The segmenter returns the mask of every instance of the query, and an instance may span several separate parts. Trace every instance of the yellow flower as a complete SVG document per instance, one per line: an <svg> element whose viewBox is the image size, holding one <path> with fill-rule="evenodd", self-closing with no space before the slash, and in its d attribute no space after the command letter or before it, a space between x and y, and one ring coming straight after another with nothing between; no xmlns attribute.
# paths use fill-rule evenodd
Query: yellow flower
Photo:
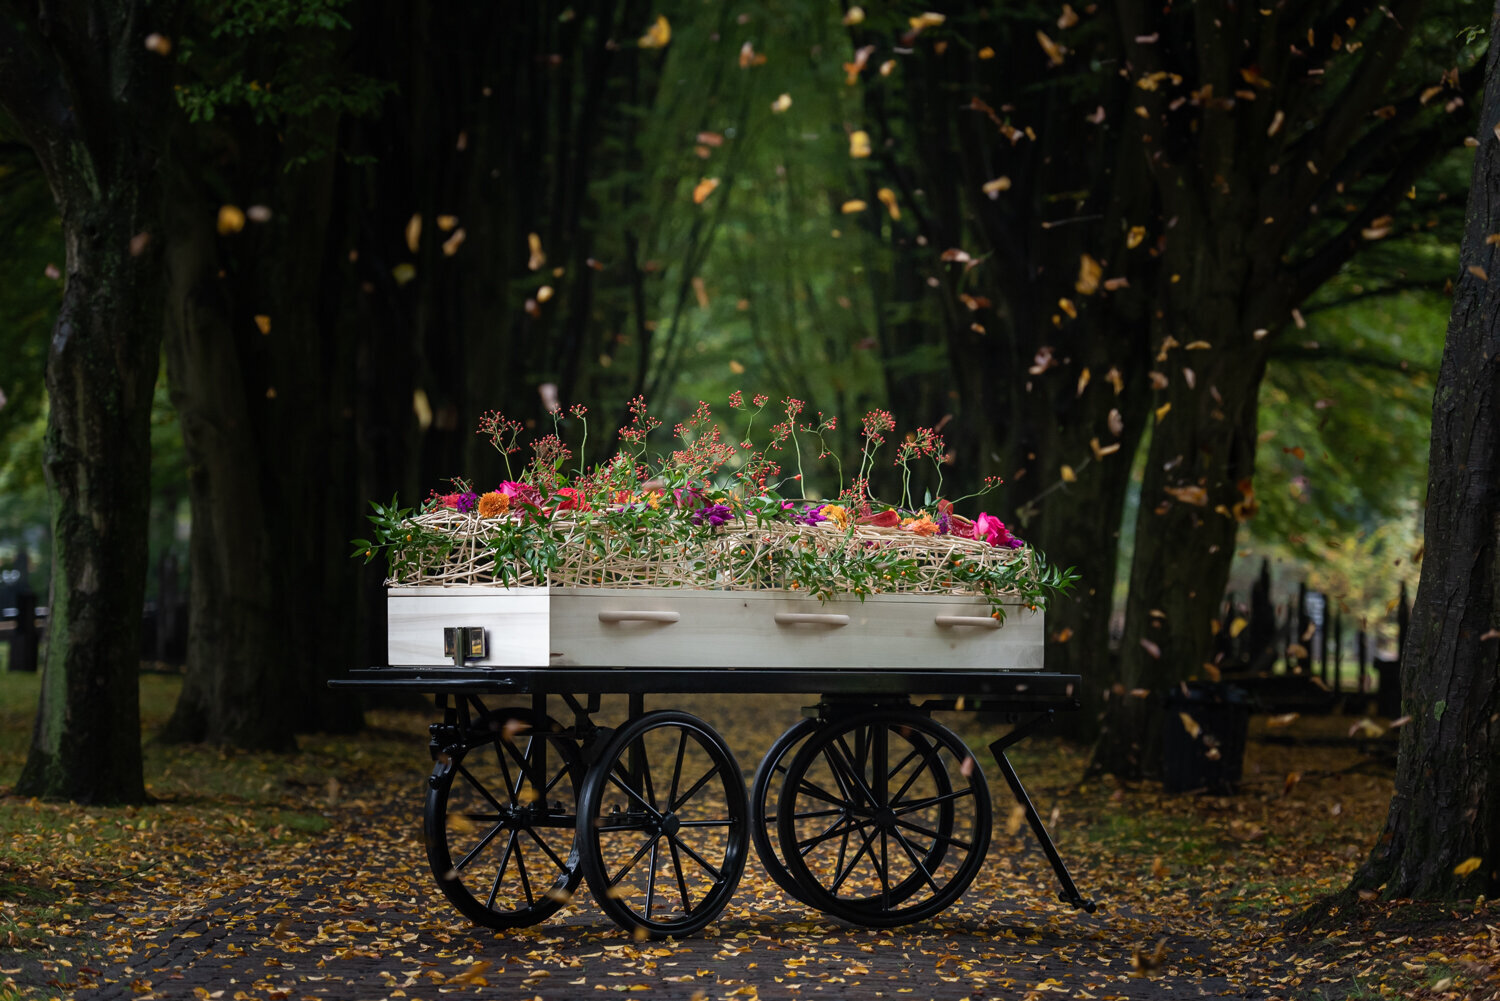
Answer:
<svg viewBox="0 0 1500 1001"><path fill-rule="evenodd" d="M819 509L819 513L832 522L839 528L843 529L848 527L852 519L845 507L835 504L825 504Z"/></svg>

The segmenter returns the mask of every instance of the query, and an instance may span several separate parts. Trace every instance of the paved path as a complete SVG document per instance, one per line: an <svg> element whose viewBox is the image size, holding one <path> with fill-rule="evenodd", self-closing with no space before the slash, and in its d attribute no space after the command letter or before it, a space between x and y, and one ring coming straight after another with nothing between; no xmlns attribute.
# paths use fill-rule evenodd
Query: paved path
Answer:
<svg viewBox="0 0 1500 1001"><path fill-rule="evenodd" d="M1140 916L1076 913L1048 900L1050 874L1038 851L1008 860L992 853L986 868L1001 870L937 921L896 930L861 930L830 921L785 897L752 861L734 902L702 936L683 941L637 943L607 920L583 891L561 915L535 928L500 933L471 926L451 910L432 885L413 820L325 840L299 855L220 861L216 871L204 871L199 901L144 901L113 916L114 928L135 928L128 954L53 971L81 999L195 998L432 998L457 994L501 998L589 998L604 992L650 992L653 998L1049 998L1266 997L1216 969L1213 946L1190 931L1160 927L1168 942L1166 965L1149 979L1130 976Z"/></svg>

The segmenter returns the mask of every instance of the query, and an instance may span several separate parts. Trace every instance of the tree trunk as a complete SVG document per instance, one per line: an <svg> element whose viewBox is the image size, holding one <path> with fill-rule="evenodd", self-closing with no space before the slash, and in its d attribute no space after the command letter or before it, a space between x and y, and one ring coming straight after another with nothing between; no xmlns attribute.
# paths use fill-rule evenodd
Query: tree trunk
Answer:
<svg viewBox="0 0 1500 1001"><path fill-rule="evenodd" d="M231 288L221 275L215 223L217 208L200 193L196 161L173 173L167 220L169 243L167 258L168 304L166 352L173 403L178 413L188 460L190 501L193 515L190 555L192 568L187 673L174 713L160 736L167 741L210 741L250 749L283 750L293 746L287 668L295 662L294 651L277 599L275 563L299 563L306 554L298 547L278 546L269 530L267 501L276 494L261 479L265 471L241 360L246 334L236 329Z"/></svg>
<svg viewBox="0 0 1500 1001"><path fill-rule="evenodd" d="M149 419L159 359L162 293L159 161L152 141L173 103L161 59L145 49L145 3L119 3L66 11L42 20L8 10L0 14L0 98L39 157L58 205L67 248L67 281L48 357L46 382L50 401L44 465L52 498L54 553L49 640L35 732L17 792L105 804L144 800L137 679L149 525ZM153 9L153 19L171 12Z"/></svg>
<svg viewBox="0 0 1500 1001"><path fill-rule="evenodd" d="M1500 45L1490 43L1485 98L1477 134L1479 140L1453 308L1434 401L1424 559L1403 662L1403 713L1412 720L1401 732L1395 791L1384 832L1366 864L1355 875L1348 890L1380 889L1384 898L1456 899L1495 894L1500 887L1500 624L1500 366L1500 292L1486 275L1500 275L1500 256L1488 238L1500 224ZM1497 2L1490 23L1490 39L1500 38L1500 6Z"/></svg>

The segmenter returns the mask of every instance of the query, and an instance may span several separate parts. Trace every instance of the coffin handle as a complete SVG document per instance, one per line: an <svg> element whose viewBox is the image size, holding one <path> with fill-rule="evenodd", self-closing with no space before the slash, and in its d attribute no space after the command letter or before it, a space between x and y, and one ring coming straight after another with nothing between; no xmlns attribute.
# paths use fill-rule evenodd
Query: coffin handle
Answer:
<svg viewBox="0 0 1500 1001"><path fill-rule="evenodd" d="M645 622L668 624L675 623L680 620L680 614L675 611L647 610L600 610L598 614L598 620L602 623Z"/></svg>
<svg viewBox="0 0 1500 1001"><path fill-rule="evenodd" d="M961 626L991 629L998 629L1002 627L1002 623L998 619L988 616L944 615L936 615L934 619L934 625L941 627L954 627Z"/></svg>
<svg viewBox="0 0 1500 1001"><path fill-rule="evenodd" d="M781 612L775 614L774 619L778 625L796 625L801 624L824 625L838 627L850 624L850 618L847 614L827 613L805 613Z"/></svg>

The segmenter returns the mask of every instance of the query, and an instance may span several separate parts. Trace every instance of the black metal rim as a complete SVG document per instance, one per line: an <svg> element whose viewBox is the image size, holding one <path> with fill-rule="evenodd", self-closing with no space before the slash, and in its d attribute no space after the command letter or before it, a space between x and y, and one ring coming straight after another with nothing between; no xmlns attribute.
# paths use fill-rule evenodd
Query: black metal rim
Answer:
<svg viewBox="0 0 1500 1001"><path fill-rule="evenodd" d="M981 770L960 737L918 712L878 710L833 723L807 739L790 764L777 812L779 853L807 902L831 915L862 926L889 927L933 917L959 897L977 875L988 847L992 818L988 789Z"/></svg>
<svg viewBox="0 0 1500 1001"><path fill-rule="evenodd" d="M592 893L603 911L628 931L644 937L684 936L699 931L719 915L737 887L745 864L749 840L748 805L741 773L730 749L710 726L688 713L669 710L645 714L621 727L585 776L580 796L580 863Z"/></svg>
<svg viewBox="0 0 1500 1001"><path fill-rule="evenodd" d="M424 817L424 832L429 863L442 893L460 912L478 924L496 928L514 928L535 924L552 915L568 901L582 878L575 837L577 790L584 772L575 743L548 718L538 733L531 709L501 709L474 721L469 742L440 751L430 780Z"/></svg>

